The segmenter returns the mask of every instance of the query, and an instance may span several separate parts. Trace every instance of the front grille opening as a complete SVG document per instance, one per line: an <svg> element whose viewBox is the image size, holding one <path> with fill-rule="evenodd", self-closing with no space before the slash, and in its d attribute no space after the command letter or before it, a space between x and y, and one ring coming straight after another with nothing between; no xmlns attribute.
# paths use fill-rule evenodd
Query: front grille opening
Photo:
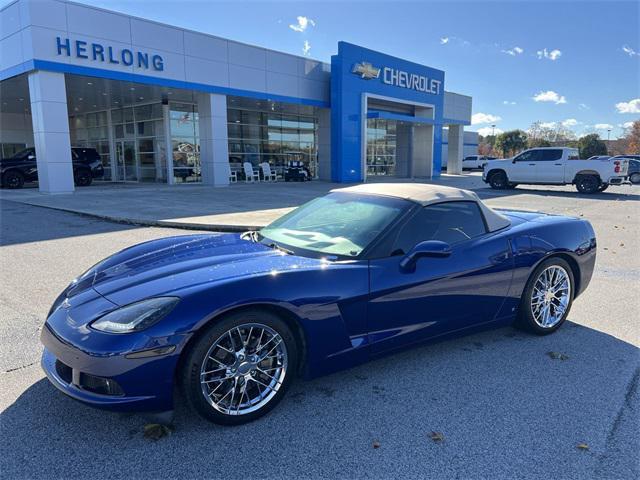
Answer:
<svg viewBox="0 0 640 480"><path fill-rule="evenodd" d="M115 396L123 396L124 392L118 383L112 379L94 376L86 373L80 373L79 387L96 394Z"/></svg>
<svg viewBox="0 0 640 480"><path fill-rule="evenodd" d="M59 377L66 383L70 384L72 381L72 368L58 360L56 360L55 365L56 371Z"/></svg>

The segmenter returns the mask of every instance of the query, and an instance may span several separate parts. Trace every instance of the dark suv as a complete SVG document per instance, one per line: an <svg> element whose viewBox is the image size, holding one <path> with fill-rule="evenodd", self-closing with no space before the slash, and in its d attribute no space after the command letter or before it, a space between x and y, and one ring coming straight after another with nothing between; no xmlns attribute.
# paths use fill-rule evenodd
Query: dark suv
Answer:
<svg viewBox="0 0 640 480"><path fill-rule="evenodd" d="M37 165L35 148L31 147L23 150L6 159L0 160L0 173L1 183L3 187L15 189L23 186L25 182L38 181ZM75 186L89 186L92 182L93 178L98 178L104 176L104 169L102 165L100 156L96 150L92 148L72 147L72 161Z"/></svg>

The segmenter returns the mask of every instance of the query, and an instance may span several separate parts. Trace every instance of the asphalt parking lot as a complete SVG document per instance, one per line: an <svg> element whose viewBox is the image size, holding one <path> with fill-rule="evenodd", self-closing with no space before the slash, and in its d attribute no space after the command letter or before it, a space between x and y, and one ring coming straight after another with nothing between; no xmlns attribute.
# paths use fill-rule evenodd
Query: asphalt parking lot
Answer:
<svg viewBox="0 0 640 480"><path fill-rule="evenodd" d="M142 436L146 417L97 411L68 399L47 382L39 366L39 331L51 302L69 280L103 257L132 244L157 237L186 233L182 230L129 226L9 201L1 201L0 298L0 469L3 478L194 478L332 478L638 478L640 442L640 326L640 187L613 188L585 198L569 188L554 187L497 192L485 189L478 192L491 206L533 209L585 217L591 221L598 235L599 250L596 270L590 288L576 300L567 323L554 336L534 337L508 327L434 345L421 347L327 377L295 384L279 407L262 420L241 427L225 428L209 424L179 406L171 435L154 442ZM561 352L567 359L552 359L547 352ZM431 432L442 433L441 441L433 441Z"/></svg>

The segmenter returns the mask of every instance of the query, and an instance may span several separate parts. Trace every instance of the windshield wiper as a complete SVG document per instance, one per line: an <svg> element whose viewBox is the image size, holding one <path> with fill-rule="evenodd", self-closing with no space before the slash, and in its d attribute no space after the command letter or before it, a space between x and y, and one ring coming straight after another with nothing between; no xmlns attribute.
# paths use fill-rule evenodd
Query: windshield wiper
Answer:
<svg viewBox="0 0 640 480"><path fill-rule="evenodd" d="M242 234L241 237L244 240L248 239L249 240L255 243L259 242L260 240L260 233L257 231L247 231Z"/></svg>
<svg viewBox="0 0 640 480"><path fill-rule="evenodd" d="M274 249L278 250L284 253L289 255L293 255L295 253L294 252L283 247L279 245L274 242L264 244L273 249Z"/></svg>

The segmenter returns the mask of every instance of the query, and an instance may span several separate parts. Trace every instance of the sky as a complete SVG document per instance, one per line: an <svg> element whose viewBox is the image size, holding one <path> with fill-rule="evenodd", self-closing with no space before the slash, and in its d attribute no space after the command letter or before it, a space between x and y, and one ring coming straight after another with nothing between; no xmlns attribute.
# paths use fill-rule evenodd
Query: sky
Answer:
<svg viewBox="0 0 640 480"><path fill-rule="evenodd" d="M330 62L331 55L337 53L337 42L343 40L445 71L445 90L473 96L473 125L466 129L485 134L507 130L518 128L526 130L533 122L540 121L548 126L563 125L579 135L596 132L606 139L610 128L612 139L622 134L623 127L640 118L640 2L592 1L421 1L275 1L111 0L80 0L80 2L248 43ZM9 0L0 0L1 6Z"/></svg>

